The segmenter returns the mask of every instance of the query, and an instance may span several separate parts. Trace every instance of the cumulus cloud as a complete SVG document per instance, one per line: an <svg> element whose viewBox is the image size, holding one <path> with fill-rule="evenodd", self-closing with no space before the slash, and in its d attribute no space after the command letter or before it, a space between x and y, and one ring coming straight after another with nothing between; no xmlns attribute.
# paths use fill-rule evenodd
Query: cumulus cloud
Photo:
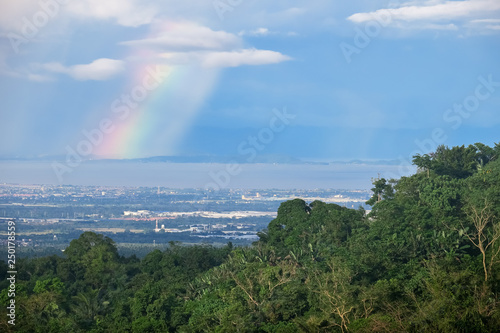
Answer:
<svg viewBox="0 0 500 333"><path fill-rule="evenodd" d="M230 49L241 45L241 40L233 34L222 31L215 31L207 27L197 25L193 23L176 24L166 30L157 33L156 36L144 39L121 42L120 44L124 45L145 48L149 48L172 51L210 50Z"/></svg>
<svg viewBox="0 0 500 333"><path fill-rule="evenodd" d="M241 49L239 50L228 51L200 52L186 52L166 53L161 55L161 59L169 65L198 65L207 68L218 68L237 67L247 65L264 65L280 63L292 59L288 56L284 55L279 52L269 50L247 49Z"/></svg>
<svg viewBox="0 0 500 333"><path fill-rule="evenodd" d="M161 31L161 24L156 24L154 36L145 39L122 42L120 44L135 48L152 50L161 62L171 65L197 65L208 68L236 67L246 65L262 65L280 63L291 58L278 52L269 50L261 50L243 47L244 43L240 36L223 31L215 31L209 28L189 22L167 24ZM261 28L256 31L261 34L269 33L267 29Z"/></svg>
<svg viewBox="0 0 500 333"><path fill-rule="evenodd" d="M428 29L434 27L437 29L456 30L457 27L450 24L442 24L454 21L465 23L475 19L486 19L500 11L500 2L496 0L463 0L461 1L432 1L417 5L412 5L408 4L398 8L380 9L376 11L363 13L357 13L350 16L347 19L355 23L362 23L372 21L378 18L386 18L393 26L421 28ZM410 25L404 25L400 23L407 23Z"/></svg>
<svg viewBox="0 0 500 333"><path fill-rule="evenodd" d="M68 67L56 62L44 64L40 67L43 69L50 72L66 74L77 80L83 81L90 80L96 80L100 81L107 80L118 74L124 70L124 62L120 60L102 58L94 61L89 64L85 64L70 66Z"/></svg>
<svg viewBox="0 0 500 333"><path fill-rule="evenodd" d="M236 67L244 65L262 65L278 63L289 60L291 58L278 52L266 50L248 49L243 50L228 52L216 52L208 53L202 60L202 65L206 67Z"/></svg>

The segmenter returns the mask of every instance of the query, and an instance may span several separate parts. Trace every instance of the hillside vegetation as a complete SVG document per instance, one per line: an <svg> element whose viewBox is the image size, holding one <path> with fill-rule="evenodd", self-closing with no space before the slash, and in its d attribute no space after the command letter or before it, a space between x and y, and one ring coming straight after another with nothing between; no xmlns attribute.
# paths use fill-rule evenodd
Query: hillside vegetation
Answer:
<svg viewBox="0 0 500 333"><path fill-rule="evenodd" d="M134 257L120 257L111 238L86 231L65 250L64 257L55 256L20 261L17 266L16 302L17 306L16 332L345 332L499 332L500 323L500 144L491 147L479 144L449 148L441 146L432 154L414 157L419 173L396 180L376 179L369 203L374 208L370 213L316 201L309 204L298 199L281 203L277 216L259 236L260 240L248 248L196 246L187 247L174 243L164 253L156 249L141 260ZM3 263L0 272L2 305L7 301L7 266ZM0 331L9 332L8 317L1 315Z"/></svg>

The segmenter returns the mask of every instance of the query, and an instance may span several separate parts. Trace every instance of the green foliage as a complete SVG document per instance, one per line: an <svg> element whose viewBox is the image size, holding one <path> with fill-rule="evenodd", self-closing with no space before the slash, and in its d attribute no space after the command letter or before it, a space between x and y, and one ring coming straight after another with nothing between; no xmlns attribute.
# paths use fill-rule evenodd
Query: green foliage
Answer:
<svg viewBox="0 0 500 333"><path fill-rule="evenodd" d="M317 201L308 204L300 198L282 203L277 216L259 236L260 240L248 248L198 246L186 247L173 242L166 251L154 250L142 259L120 257L112 239L86 231L66 249L64 259L56 256L19 261L16 289L17 315L16 331L23 332L379 332L498 332L500 322L500 146L490 147L479 143L466 147L439 147L435 153L414 157L420 173L396 180L377 179L374 183L371 214ZM8 284L5 279L1 284L0 300L7 301ZM5 317L0 322L0 331L8 327ZM5 277L7 269L4 264L0 266L0 275Z"/></svg>
<svg viewBox="0 0 500 333"><path fill-rule="evenodd" d="M495 148L489 147L481 143L477 143L474 145L464 146L460 146L449 148L442 145L437 148L436 152L429 154L414 156L413 162L421 171L431 171L439 175L447 175L456 178L466 178L474 174L477 170L482 168L492 161L498 159L500 151L500 145L496 144Z"/></svg>
<svg viewBox="0 0 500 333"><path fill-rule="evenodd" d="M65 288L64 285L58 277L56 277L51 279L41 280L36 281L36 284L33 290L34 294L39 294L47 292L53 292L57 294L62 294Z"/></svg>
<svg viewBox="0 0 500 333"><path fill-rule="evenodd" d="M319 201L315 201L308 205L302 200L296 199L294 200L282 203L278 211L278 217L270 222L266 233L259 234L261 242L272 248L279 254L285 256L293 252L306 253L313 258L321 254L324 249L324 245L327 244L330 251L332 245L338 246L347 240L353 228L363 223L364 217L364 211L348 209L334 204L326 204Z"/></svg>
<svg viewBox="0 0 500 333"><path fill-rule="evenodd" d="M385 199L392 199L394 196L394 190L393 186L396 182L395 180L391 180L387 181L386 179L382 178L383 179L378 179L373 182L374 186L372 189L373 196L365 203L369 205L373 205Z"/></svg>

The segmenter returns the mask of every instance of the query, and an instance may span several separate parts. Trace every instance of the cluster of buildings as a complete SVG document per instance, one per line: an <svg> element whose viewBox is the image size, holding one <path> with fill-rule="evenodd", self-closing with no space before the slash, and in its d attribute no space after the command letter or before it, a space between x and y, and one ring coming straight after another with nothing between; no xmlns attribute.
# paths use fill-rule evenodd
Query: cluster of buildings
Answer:
<svg viewBox="0 0 500 333"><path fill-rule="evenodd" d="M256 224L231 223L223 224L219 223L215 224L198 224L190 225L185 228L166 228L163 223L160 227L158 220L156 220L156 226L154 230L155 232L178 233L188 232L195 233L212 233L218 231L224 234L246 233L245 229L249 229L256 226ZM224 230L229 229L231 230Z"/></svg>

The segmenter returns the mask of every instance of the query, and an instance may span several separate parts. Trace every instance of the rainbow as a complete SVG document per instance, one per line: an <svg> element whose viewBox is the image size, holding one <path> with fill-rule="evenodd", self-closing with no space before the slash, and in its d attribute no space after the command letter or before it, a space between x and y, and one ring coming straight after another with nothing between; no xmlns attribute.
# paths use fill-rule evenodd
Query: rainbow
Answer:
<svg viewBox="0 0 500 333"><path fill-rule="evenodd" d="M194 65L177 65L173 66L159 65L168 70L169 74L158 87L148 92L147 97L139 103L137 107L132 109L127 117L120 117L112 112L113 132L105 135L103 142L94 149L94 156L102 158L136 158L150 156L179 154L179 145L191 127L205 100L210 96L218 78L219 69L204 69ZM157 68L157 64L144 64L144 59L157 59L163 56L152 50L136 49L128 58L136 67L122 89L122 93L129 93L136 87L142 85L145 77L149 75L148 68ZM153 26L149 37L155 38L162 35L167 31L184 28L187 23L179 22L159 22Z"/></svg>
<svg viewBox="0 0 500 333"><path fill-rule="evenodd" d="M168 68L169 74L156 88L148 92L147 97L130 110L126 117L122 114L113 114L112 122L114 128L112 132L104 135L103 143L95 147L94 155L99 158L137 158L151 156L179 154L178 145L190 129L192 124L200 110L203 103L210 95L218 77L218 71L197 68L196 66L177 66ZM126 85L133 88L123 90L131 92L135 87L142 85L145 77L150 75L146 68L156 68L156 65L144 66L133 75L133 79Z"/></svg>

